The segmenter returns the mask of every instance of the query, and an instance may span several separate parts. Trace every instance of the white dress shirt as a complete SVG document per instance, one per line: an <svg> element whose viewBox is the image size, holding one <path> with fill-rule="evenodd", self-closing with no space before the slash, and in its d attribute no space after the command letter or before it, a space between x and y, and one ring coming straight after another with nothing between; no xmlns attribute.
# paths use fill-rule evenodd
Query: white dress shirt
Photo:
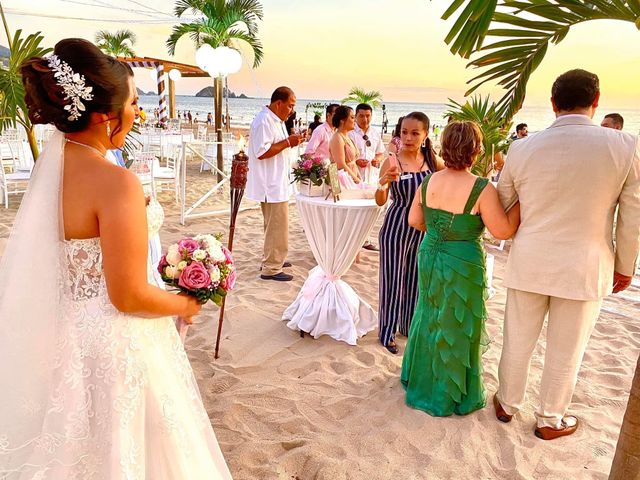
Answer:
<svg viewBox="0 0 640 480"><path fill-rule="evenodd" d="M305 150L305 154L309 154L322 159L326 159L330 158L329 149L329 143L335 131L326 121L323 124L315 128Z"/></svg>
<svg viewBox="0 0 640 480"><path fill-rule="evenodd" d="M349 135L359 150L359 159L365 159L370 162L375 158L377 154L385 153L386 149L379 131L375 127L370 127L365 133L356 123L354 131L349 132ZM359 167L361 176L366 183L371 184L377 184L379 175L379 169L369 164L366 168ZM362 137L366 135L371 144L370 146L366 146L366 140Z"/></svg>
<svg viewBox="0 0 640 480"><path fill-rule="evenodd" d="M287 148L273 157L261 160L258 158L270 149L272 145L288 138L284 122L269 109L266 105L258 114L252 123L250 128L248 145L249 169L247 179L246 194L247 198L258 202L275 203L288 201L291 193L291 187L289 177L289 171L291 167L291 149Z"/></svg>

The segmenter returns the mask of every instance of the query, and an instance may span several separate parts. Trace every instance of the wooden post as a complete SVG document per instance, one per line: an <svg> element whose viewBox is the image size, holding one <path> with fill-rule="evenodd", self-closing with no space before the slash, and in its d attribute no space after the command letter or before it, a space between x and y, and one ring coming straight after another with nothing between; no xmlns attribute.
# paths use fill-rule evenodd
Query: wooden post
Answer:
<svg viewBox="0 0 640 480"><path fill-rule="evenodd" d="M222 143L222 109L223 79L222 75L214 78L214 85L215 95L214 99L215 115L215 126L217 145L217 167L220 171L224 171L224 163ZM217 176L217 182L223 182L223 175L218 171Z"/></svg>
<svg viewBox="0 0 640 480"><path fill-rule="evenodd" d="M175 82L169 77L168 87L169 93L169 119L173 119L177 118L176 111L175 88Z"/></svg>

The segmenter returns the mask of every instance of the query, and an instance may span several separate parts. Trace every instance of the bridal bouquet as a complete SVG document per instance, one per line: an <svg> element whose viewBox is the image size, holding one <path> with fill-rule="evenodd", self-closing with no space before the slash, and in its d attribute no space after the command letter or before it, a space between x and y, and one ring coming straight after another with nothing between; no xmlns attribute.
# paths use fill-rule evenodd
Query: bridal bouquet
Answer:
<svg viewBox="0 0 640 480"><path fill-rule="evenodd" d="M322 184L327 182L329 159L323 159L307 154L301 155L293 169L293 182L309 183L320 187Z"/></svg>
<svg viewBox="0 0 640 480"><path fill-rule="evenodd" d="M213 235L206 234L193 237L187 237L168 247L167 253L163 255L158 265L158 270L165 283L197 298L203 304L210 300L220 307L225 296L234 287L236 280L236 268L231 252L220 242L221 234ZM186 335L188 324L179 318L178 323L178 329L183 340Z"/></svg>

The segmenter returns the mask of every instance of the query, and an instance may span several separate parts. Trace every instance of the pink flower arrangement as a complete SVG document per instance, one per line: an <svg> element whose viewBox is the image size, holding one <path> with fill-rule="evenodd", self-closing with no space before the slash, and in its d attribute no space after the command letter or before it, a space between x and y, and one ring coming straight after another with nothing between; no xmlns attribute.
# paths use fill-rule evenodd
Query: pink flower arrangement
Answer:
<svg viewBox="0 0 640 480"><path fill-rule="evenodd" d="M328 174L328 170L327 168L329 163L328 159L323 159L319 157L314 157L308 154L303 154L298 160L296 164L293 168L293 176L295 181L308 183L309 182L319 187L323 182L326 183Z"/></svg>
<svg viewBox="0 0 640 480"><path fill-rule="evenodd" d="M224 296L234 287L237 276L234 259L231 253L220 241L221 235L217 235L199 235L192 238L188 237L182 239L177 243L170 245L165 255L163 255L158 265L158 269L163 279L167 284L178 288L184 292L197 297L202 304L210 300L221 307Z"/></svg>

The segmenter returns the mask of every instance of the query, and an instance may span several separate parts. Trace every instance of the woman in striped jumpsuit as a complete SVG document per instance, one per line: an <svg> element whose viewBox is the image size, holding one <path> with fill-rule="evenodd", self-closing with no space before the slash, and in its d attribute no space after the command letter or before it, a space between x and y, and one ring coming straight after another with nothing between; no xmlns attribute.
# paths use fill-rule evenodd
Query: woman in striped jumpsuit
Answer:
<svg viewBox="0 0 640 480"><path fill-rule="evenodd" d="M379 287L379 340L393 354L399 353L394 339L397 331L407 337L418 294L417 255L418 248L425 234L408 225L408 214L412 201L424 178L436 169L437 159L428 137L429 127L429 118L421 112L413 112L403 118L401 133L402 147L396 158L391 156L383 163L380 173L380 184L376 194L376 202L380 205L384 205L389 195L392 202L385 215L384 222L379 234L380 254Z"/></svg>

